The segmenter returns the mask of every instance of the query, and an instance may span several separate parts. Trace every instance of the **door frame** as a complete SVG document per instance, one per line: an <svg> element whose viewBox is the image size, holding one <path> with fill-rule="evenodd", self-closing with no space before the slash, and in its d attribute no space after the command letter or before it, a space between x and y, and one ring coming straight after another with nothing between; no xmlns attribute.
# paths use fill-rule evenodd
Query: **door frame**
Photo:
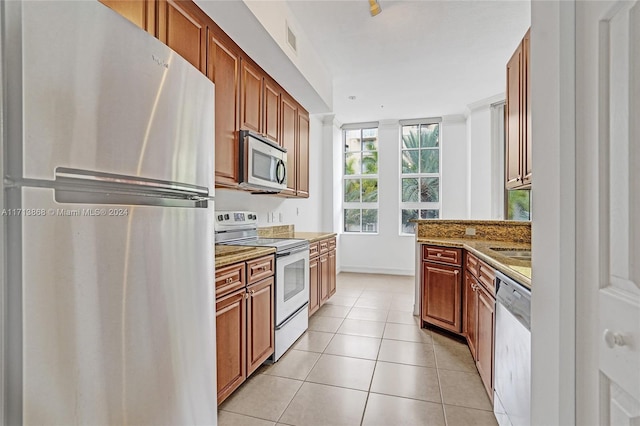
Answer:
<svg viewBox="0 0 640 426"><path fill-rule="evenodd" d="M575 31L576 9L574 0L548 2L533 0L531 4L531 94L533 150L533 163L538 165L532 186L532 199L536 200L532 207L532 247L534 251L532 262L534 288L532 292L532 377L531 424L576 424L576 246L576 170L585 164L576 160L576 99L575 84L576 78Z"/></svg>

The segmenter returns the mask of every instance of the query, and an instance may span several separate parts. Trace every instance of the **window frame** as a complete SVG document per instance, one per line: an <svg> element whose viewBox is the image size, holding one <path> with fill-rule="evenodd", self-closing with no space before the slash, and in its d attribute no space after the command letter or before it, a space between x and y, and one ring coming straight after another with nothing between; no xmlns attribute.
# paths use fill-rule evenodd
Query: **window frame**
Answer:
<svg viewBox="0 0 640 426"><path fill-rule="evenodd" d="M410 233L404 232L403 227L402 210L418 210L418 215L417 219L420 220L420 210L438 210L438 217L433 219L440 219L442 211L442 118L430 118L410 120L400 120L398 149L399 155L399 177L398 182L399 188L398 201L399 205L398 226L398 230L399 236L404 236L415 237L415 233ZM407 126L418 126L418 135L422 126L434 125L438 125L438 173L423 173L420 171L413 173L403 173L403 152L411 150L403 148L403 128ZM420 178L438 178L438 202L406 202L402 201L402 186L403 180L409 178L417 178L419 183ZM417 150L420 151L431 148L424 148L418 147Z"/></svg>
<svg viewBox="0 0 640 426"><path fill-rule="evenodd" d="M356 123L342 126L342 144L341 153L342 171L341 188L342 216L341 220L342 224L342 229L341 233L353 235L378 235L380 230L379 202L380 200L380 172L379 168L380 164L379 127L377 122L369 123ZM378 153L377 162L377 173L373 174L362 174L362 161L360 163L360 173L346 175L346 155L350 152L359 152L362 158L362 154L368 152L374 152ZM364 150L362 144L359 151L347 151L347 132L357 130L360 132L360 138L361 144L364 140L364 131L376 129L376 141L377 147L376 151ZM362 201L362 180L375 179L377 187L377 198L375 202L366 202ZM360 201L345 201L345 189L346 183L351 180L358 180L360 183ZM360 210L360 231L347 231L345 216L347 210ZM363 223L362 219L364 210L376 210L376 232L371 232L363 231Z"/></svg>

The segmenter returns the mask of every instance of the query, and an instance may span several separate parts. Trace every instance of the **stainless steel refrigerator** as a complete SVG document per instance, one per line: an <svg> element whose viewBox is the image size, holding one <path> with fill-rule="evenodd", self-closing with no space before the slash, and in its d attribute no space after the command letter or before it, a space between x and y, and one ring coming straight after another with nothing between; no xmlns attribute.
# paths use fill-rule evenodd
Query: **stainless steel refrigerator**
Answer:
<svg viewBox="0 0 640 426"><path fill-rule="evenodd" d="M2 273L2 419L5 424L158 424L175 425L216 424L216 375L213 223L214 168L214 87L211 81L163 44L96 1L1 2L2 96Z"/></svg>

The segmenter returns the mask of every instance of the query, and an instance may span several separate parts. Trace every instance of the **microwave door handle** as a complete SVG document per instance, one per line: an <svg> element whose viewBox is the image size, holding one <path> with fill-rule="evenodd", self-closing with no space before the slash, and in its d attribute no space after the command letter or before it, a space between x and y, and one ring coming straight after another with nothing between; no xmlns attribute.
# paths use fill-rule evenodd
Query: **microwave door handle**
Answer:
<svg viewBox="0 0 640 426"><path fill-rule="evenodd" d="M285 182L286 178L286 171L285 164L283 160L278 160L276 167L276 180L278 184L281 184Z"/></svg>

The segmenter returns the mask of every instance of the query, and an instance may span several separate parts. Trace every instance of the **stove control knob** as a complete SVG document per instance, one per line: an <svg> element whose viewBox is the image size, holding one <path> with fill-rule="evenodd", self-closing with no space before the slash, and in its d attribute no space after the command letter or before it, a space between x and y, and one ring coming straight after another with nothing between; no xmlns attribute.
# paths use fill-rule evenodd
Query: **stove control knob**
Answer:
<svg viewBox="0 0 640 426"><path fill-rule="evenodd" d="M224 216L224 220L229 220L230 216L229 218L229 214L225 214Z"/></svg>

